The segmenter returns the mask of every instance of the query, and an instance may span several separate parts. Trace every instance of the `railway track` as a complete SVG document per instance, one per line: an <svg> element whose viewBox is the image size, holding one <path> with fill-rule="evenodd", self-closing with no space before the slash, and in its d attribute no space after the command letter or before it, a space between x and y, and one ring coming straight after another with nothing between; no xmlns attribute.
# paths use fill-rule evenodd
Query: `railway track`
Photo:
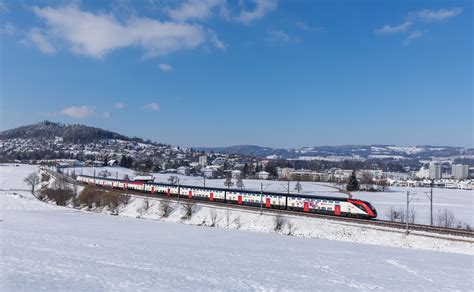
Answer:
<svg viewBox="0 0 474 292"><path fill-rule="evenodd" d="M330 215L311 213L305 213L291 210L277 209L257 208L252 206L240 205L228 203L215 202L204 200L186 198L174 196L166 197L166 195L161 193L151 194L135 191L127 190L127 193L146 198L165 199L182 202L193 202L205 205L216 206L224 206L231 207L235 209L246 210L255 212L260 210L260 212L268 214L282 214L303 217L308 217L335 221L360 224L404 230L406 230L406 223L398 222L394 222L386 220L372 219L373 220L346 217L342 217ZM470 230L453 228L448 228L436 226L409 223L408 228L409 232L417 231L435 234L439 234L474 238L474 231ZM78 186L88 186L103 190L108 188L84 184L62 174L46 169L42 169L49 173L53 177L66 183Z"/></svg>

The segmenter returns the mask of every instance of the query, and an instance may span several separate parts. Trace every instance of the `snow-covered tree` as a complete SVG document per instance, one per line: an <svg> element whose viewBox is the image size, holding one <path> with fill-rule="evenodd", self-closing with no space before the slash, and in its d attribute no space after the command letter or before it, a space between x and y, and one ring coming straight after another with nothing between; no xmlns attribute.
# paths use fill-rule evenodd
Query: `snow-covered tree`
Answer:
<svg viewBox="0 0 474 292"><path fill-rule="evenodd" d="M353 171L351 176L350 177L346 187L347 191L357 191L359 188L359 183L356 177L356 173L357 172Z"/></svg>

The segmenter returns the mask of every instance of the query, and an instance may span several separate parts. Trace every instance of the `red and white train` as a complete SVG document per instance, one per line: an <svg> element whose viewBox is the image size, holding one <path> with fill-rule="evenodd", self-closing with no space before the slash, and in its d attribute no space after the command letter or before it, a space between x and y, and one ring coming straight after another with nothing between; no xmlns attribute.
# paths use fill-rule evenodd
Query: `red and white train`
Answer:
<svg viewBox="0 0 474 292"><path fill-rule="evenodd" d="M268 208L273 208L331 215L371 219L376 218L377 214L376 210L369 202L360 200L336 197L303 195L299 194L290 194L270 192L264 192L263 194L258 191L219 188L169 184L139 181L128 181L106 178L102 178L83 175L78 175L77 180L83 183L124 190L130 190L165 196L177 196L190 199L211 201L229 204L234 204Z"/></svg>

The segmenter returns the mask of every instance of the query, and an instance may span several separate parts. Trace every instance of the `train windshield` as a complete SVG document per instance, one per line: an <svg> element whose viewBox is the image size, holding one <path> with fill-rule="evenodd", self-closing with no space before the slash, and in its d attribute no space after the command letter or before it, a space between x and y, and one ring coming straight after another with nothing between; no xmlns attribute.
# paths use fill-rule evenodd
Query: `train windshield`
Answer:
<svg viewBox="0 0 474 292"><path fill-rule="evenodd" d="M375 217L377 217L377 212L375 208L368 202L365 201L364 203L370 208L373 213L374 213Z"/></svg>

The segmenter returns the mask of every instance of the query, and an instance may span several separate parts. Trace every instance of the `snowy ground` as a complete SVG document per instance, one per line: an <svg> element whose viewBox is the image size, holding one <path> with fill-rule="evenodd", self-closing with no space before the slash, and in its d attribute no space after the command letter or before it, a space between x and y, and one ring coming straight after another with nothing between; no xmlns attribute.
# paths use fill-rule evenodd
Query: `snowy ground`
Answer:
<svg viewBox="0 0 474 292"><path fill-rule="evenodd" d="M414 208L415 212L415 222L423 224L430 224L430 202L428 198L425 194L430 192L430 188L413 188L391 187L390 191L374 193L368 192L355 192L354 197L366 200L372 203L378 212L378 218L383 219L388 219L390 206L397 210L401 209L406 210L406 192L409 191L411 200L409 204L410 208ZM474 190L443 189L433 188L433 215L436 225L436 214L443 209L447 209L451 210L457 219L474 226Z"/></svg>
<svg viewBox="0 0 474 292"><path fill-rule="evenodd" d="M135 175L135 171L120 167L102 167L98 168L88 167L84 167L80 168L69 168L64 171L70 171L75 170L77 174L92 175L96 172L96 176L101 171L106 170L111 173L111 178L117 178L122 179L126 173L132 179ZM258 180L248 180L243 180L246 189L260 191L261 187L261 183L263 183L263 187L265 191L287 192L287 182L280 181ZM310 194L317 190L321 195L341 196L347 196L338 192L337 188L328 184L311 182L301 182L303 189L302 194ZM180 183L184 185L194 185L203 186L203 178L201 177L186 176L182 175L176 175L180 178ZM206 186L214 187L225 188L224 183L225 179L206 179ZM168 183L168 179L171 175L175 175L177 174L171 174L153 173L156 182ZM290 182L290 192L295 193L295 182Z"/></svg>
<svg viewBox="0 0 474 292"><path fill-rule="evenodd" d="M415 222L422 224L429 224L429 201L423 192L429 192L429 188L409 188L391 187L389 191L376 193L366 192L356 192L353 194L355 198L363 199L372 203L377 210L379 219L388 219L390 206L396 209L406 209L406 191L410 191L412 194L416 193L415 197L411 200L410 205L415 211ZM463 190L441 189L434 188L434 193L433 212L435 218L438 211L446 208L452 211L455 215L457 219L474 226L474 191ZM336 186L328 183L305 182L301 182L303 189L302 193L310 195L321 195L347 197L347 195L339 192ZM279 181L257 180L244 180L245 188L253 190L260 190L260 184L264 183L264 189L268 191L286 192L287 183ZM126 173L132 178L135 173L133 170L117 167L94 168L90 167L75 168L76 173L81 173L89 175L93 175L95 169L96 174L105 169L109 171L113 177L123 178ZM180 175L181 184L198 185L203 185L203 180L199 177L184 176ZM216 187L224 187L224 179L207 179L205 185ZM171 174L163 174L155 173L155 182L166 182ZM291 192L295 192L294 190L295 182L291 182L290 185Z"/></svg>
<svg viewBox="0 0 474 292"><path fill-rule="evenodd" d="M1 282L0 291L74 290L78 291L119 290L207 290L211 289L256 290L264 289L315 290L363 290L376 289L399 290L454 290L473 291L473 256L367 245L344 242L294 237L229 229L192 226L167 222L112 216L103 214L89 213L39 202L26 195L11 195L1 194Z"/></svg>
<svg viewBox="0 0 474 292"><path fill-rule="evenodd" d="M34 165L18 164L0 164L0 190L19 189L24 189L26 190L31 188L22 180L30 173L37 171L38 167Z"/></svg>
<svg viewBox="0 0 474 292"><path fill-rule="evenodd" d="M293 222L294 236L286 236L287 225L279 235L272 232L273 217L252 212L229 211L225 208L216 208L216 228L210 228L212 209L197 205L193 217L180 225L182 210L178 206L166 220L159 217L158 201L151 200L149 209L142 212L143 198L133 198L129 204L121 208L119 216L87 212L40 202L35 199L27 192L2 192L0 194L0 227L1 233L0 291L65 290L149 290L228 290L284 289L289 290L363 290L376 289L399 290L456 290L473 291L474 253L472 244L411 235L407 237L399 232L390 232L353 225L290 216L284 219ZM1 189L25 187L21 179L36 167L22 165L18 167L0 166ZM240 218L240 229L236 230L236 217ZM137 216L158 220L137 219ZM228 214L231 219L227 225L226 218Z"/></svg>

